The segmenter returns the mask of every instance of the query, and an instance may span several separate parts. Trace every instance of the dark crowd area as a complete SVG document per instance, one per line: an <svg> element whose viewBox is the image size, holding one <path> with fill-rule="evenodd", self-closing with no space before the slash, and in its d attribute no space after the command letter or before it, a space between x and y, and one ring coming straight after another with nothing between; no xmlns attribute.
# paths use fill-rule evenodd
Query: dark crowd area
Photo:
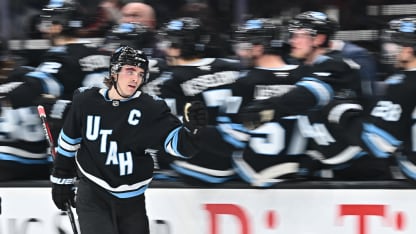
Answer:
<svg viewBox="0 0 416 234"><path fill-rule="evenodd" d="M398 71L393 60L399 48L390 44L385 33L389 21L399 18L414 17L416 13L416 3L409 1L353 0L345 1L337 0L279 1L257 0L163 0L136 1L122 0L56 0L1 0L0 6L0 103L3 111L0 123L0 160L5 168L0 175L0 180L19 179L31 179L27 169L39 172L39 177L48 179L52 162L37 117L33 109L39 102L45 105L50 116L53 137L57 140L74 91L79 87L92 86L106 88L103 84L113 72L108 70L114 50L114 44L138 47L148 58L149 67L145 67L150 76L141 90L146 93L165 99L167 103L176 98L173 106L169 104L173 113L182 120L184 104L190 100L208 98L197 92L216 86L208 82L233 82L239 77L254 76L246 70L260 67L268 71L269 62L263 63L269 56L279 56L279 69L287 69L286 65L298 65L308 62L309 57L295 58L288 52L297 46L290 45L298 34L294 33L298 28L293 27L291 32L287 26L297 16L309 12L312 18L321 12L336 22L321 31L319 17L309 25L298 19L301 26L311 27L309 33L314 36L324 34L327 38L323 45L310 47L316 49L322 46L329 56L350 58L359 64L363 99L359 102L364 106L370 105L379 94L384 92L385 79ZM243 166L221 162L236 155L227 151L230 145L214 140L224 137L221 132L209 133L201 140L213 143L201 148L220 156L204 161L197 158L189 168L181 168L182 164L172 163L171 154L166 161L159 149L146 150L146 155L152 155L155 166L155 178L163 180L176 180L179 174L193 167L202 167L183 178L190 183L200 182L219 183L235 179ZM341 179L354 180L404 178L398 171L395 159L382 155L373 160L356 155L361 165L349 171L342 171L350 162L336 164ZM327 169L332 172L335 168L321 168L327 161L317 162L328 156L316 149L304 151L313 155L313 160L299 160L310 168L324 174ZM252 19L268 19L263 23L278 22L279 26L273 25L281 37L276 45L274 35L267 35L269 28L250 34ZM77 7L68 18L47 19L62 13L54 7L60 2L71 3L76 2ZM253 83L262 93L254 93L262 98L280 92L274 85L267 82L260 85ZM209 118L209 125L228 126L221 114L222 108L216 107L214 117ZM352 46L351 55L338 54L336 40ZM322 79L334 87L336 95L349 95L349 90L344 90L337 81ZM73 55L64 55L70 67L59 64L55 53L59 54L63 47ZM211 73L203 74L185 69L186 63L190 63L199 69L218 69ZM190 34L170 36L183 18L191 18L182 22L180 30L189 30ZM258 79L286 73L279 71L254 73ZM231 176L218 177L205 175L206 170L218 171ZM389 167L389 175L377 174L378 166ZM169 81L178 77L183 83L171 89ZM295 114L304 114L303 110L297 113L304 103L294 102ZM356 48L372 61L361 61L361 54L354 56ZM252 51L255 44L264 46L260 55ZM128 9L129 3L146 3L135 9ZM251 131L243 132L254 138L264 134ZM310 93L299 93L297 97L313 99ZM215 63L201 65L195 61L206 62L207 57ZM295 80L288 85L311 85ZM321 130L319 124L312 124L312 132ZM398 106L378 108L384 113ZM261 171L263 166L272 162L264 162L260 167L249 169ZM70 48L74 41L84 46ZM259 185L253 182L253 186L268 186L263 180ZM326 68L311 73L327 73ZM346 129L335 127L336 134ZM214 101L203 103L209 108ZM179 92L185 97L172 97ZM54 29L55 25L65 25L60 29ZM369 110L363 107L365 114L369 114ZM370 139L380 143L383 139L374 139ZM313 85L318 87L321 92L324 86ZM245 99L241 105L250 103ZM363 171L368 164L371 169ZM284 92L291 89L284 86ZM360 144L353 138L353 144ZM74 25L82 21L82 26ZM355 151L354 147L345 150ZM238 64L229 63L230 59ZM213 150L216 146L222 150ZM330 109L322 109L330 113ZM32 123L30 118L36 118Z"/></svg>

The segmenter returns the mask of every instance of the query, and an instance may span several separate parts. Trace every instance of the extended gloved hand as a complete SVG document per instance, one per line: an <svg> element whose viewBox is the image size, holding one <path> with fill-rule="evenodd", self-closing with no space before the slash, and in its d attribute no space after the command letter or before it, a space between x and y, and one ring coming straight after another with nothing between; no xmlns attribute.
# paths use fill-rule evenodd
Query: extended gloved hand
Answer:
<svg viewBox="0 0 416 234"><path fill-rule="evenodd" d="M266 122L268 122L274 119L276 114L274 109L272 108L266 103L262 101L252 101L246 105L241 108L238 114L238 120L248 129L254 129Z"/></svg>
<svg viewBox="0 0 416 234"><path fill-rule="evenodd" d="M202 128L208 125L208 113L204 105L201 101L192 101L194 102L186 103L184 107L184 112L183 119L184 125L192 134L196 134L200 128Z"/></svg>
<svg viewBox="0 0 416 234"><path fill-rule="evenodd" d="M52 197L55 204L58 209L63 210L67 210L66 204L68 203L73 207L75 207L75 185L76 178L65 178L57 177L53 175L51 175L50 179L52 183Z"/></svg>

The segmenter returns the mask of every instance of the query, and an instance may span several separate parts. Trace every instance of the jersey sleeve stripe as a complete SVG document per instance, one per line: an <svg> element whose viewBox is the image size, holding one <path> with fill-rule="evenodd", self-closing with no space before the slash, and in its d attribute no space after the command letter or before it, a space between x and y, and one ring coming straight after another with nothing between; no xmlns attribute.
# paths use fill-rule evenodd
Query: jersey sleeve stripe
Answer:
<svg viewBox="0 0 416 234"><path fill-rule="evenodd" d="M167 138L166 138L164 143L165 151L174 156L180 157L183 158L188 158L180 153L178 149L178 146L179 132L182 127L177 127L179 128L176 128L169 133Z"/></svg>
<svg viewBox="0 0 416 234"><path fill-rule="evenodd" d="M342 103L344 104L340 104L331 109L328 115L328 121L332 123L340 123L341 118L343 115L345 113L349 111L360 111L363 109L361 105L357 104L347 103Z"/></svg>
<svg viewBox="0 0 416 234"><path fill-rule="evenodd" d="M61 130L60 137L60 138L69 144L74 145L78 144L80 143L82 138L72 138L68 136L62 131Z"/></svg>
<svg viewBox="0 0 416 234"><path fill-rule="evenodd" d="M245 147L250 136L249 134L249 130L245 128L240 124L232 123L229 117L217 117L217 129L223 139L234 147L238 149L241 149Z"/></svg>
<svg viewBox="0 0 416 234"><path fill-rule="evenodd" d="M58 147L57 152L64 156L69 157L75 157L76 153L76 152L80 147L81 138L74 139L69 137L62 131L61 130L58 141Z"/></svg>
<svg viewBox="0 0 416 234"><path fill-rule="evenodd" d="M35 71L34 72L30 72L25 76L27 76L38 79L41 81L42 86L45 93L53 95L58 97L62 95L63 88L61 84L57 81L56 81L54 77L53 77L49 74L43 72Z"/></svg>
<svg viewBox="0 0 416 234"><path fill-rule="evenodd" d="M363 124L363 132L361 136L363 141L367 146L374 154L375 156L380 157L384 157L382 158L388 157L394 152L401 143L402 142L396 139L396 138L385 131L372 124Z"/></svg>
<svg viewBox="0 0 416 234"><path fill-rule="evenodd" d="M316 100L316 106L318 107L322 107L328 104L331 99L332 101L332 99L334 95L333 89L329 85L322 81L318 79L309 77L305 77L300 81L295 84L298 86L300 86L305 88L315 96Z"/></svg>
<svg viewBox="0 0 416 234"><path fill-rule="evenodd" d="M416 179L416 165L412 163L412 162L408 160L406 156L402 155L399 155L397 158L397 163L398 165L404 173L407 176L413 179Z"/></svg>

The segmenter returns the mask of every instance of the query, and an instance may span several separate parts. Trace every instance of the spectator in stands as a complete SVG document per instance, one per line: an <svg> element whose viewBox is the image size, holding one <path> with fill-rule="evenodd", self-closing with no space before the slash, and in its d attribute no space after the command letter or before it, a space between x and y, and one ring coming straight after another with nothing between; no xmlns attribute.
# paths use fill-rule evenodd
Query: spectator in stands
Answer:
<svg viewBox="0 0 416 234"><path fill-rule="evenodd" d="M3 94L0 101L2 113L2 120L0 126L0 180L25 179L48 179L51 165L51 160L41 123L36 110L38 104L44 105L51 118L51 125L54 136L56 137L74 91L81 86L92 86L96 84L102 84L109 64L109 55L103 54L91 45L80 40L77 36L77 31L82 25L82 21L77 16L77 3L62 2L60 6L53 1L45 7L44 29L54 46L49 49L42 57L40 65L36 68L24 67L17 68L8 78L10 82L3 83L0 87Z"/></svg>
<svg viewBox="0 0 416 234"><path fill-rule="evenodd" d="M124 5L121 9L121 16L119 24L114 26L106 36L106 40L105 44L112 41L117 38L125 41L127 38L119 38L127 36L130 41L132 41L133 36L141 37L134 40L134 45L130 45L137 49L145 51L149 58L164 58L163 50L159 49L160 46L156 31L157 21L154 9L150 5L139 2L131 2ZM122 43L124 41L118 41Z"/></svg>
<svg viewBox="0 0 416 234"><path fill-rule="evenodd" d="M377 64L376 60L370 52L366 49L351 42L342 40L331 40L330 47L334 53L339 53L341 57L347 58L352 60L360 66L359 70L361 78L361 85L362 93L363 97L370 99L375 95L374 90L375 86L375 82L378 80L377 75ZM335 54L331 56L336 56Z"/></svg>
<svg viewBox="0 0 416 234"><path fill-rule="evenodd" d="M121 4L119 0L103 0L98 3L88 1L84 2L84 4L87 2L91 5L84 10L90 13L86 15L88 22L84 27L79 30L79 35L83 37L103 37L111 28L113 26L118 23L121 16L120 10Z"/></svg>
<svg viewBox="0 0 416 234"><path fill-rule="evenodd" d="M120 23L140 23L144 25L153 30L155 30L157 26L157 21L154 9L149 5L141 2L130 2L126 4L121 8L121 16Z"/></svg>

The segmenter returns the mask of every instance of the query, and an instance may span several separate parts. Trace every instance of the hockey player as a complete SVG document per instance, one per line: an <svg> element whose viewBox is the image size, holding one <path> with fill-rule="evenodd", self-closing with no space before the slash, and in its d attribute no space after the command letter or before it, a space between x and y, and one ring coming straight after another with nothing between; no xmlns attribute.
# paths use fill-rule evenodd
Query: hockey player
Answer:
<svg viewBox="0 0 416 234"><path fill-rule="evenodd" d="M166 25L162 33L164 34L169 45L166 51L167 60L171 67L169 76L160 78L164 80L160 87L160 97L164 98L166 102L171 103L172 110L176 110L177 116L182 116L182 108L186 102L197 100L202 101L207 108L209 113L209 122L212 126L216 125L216 118L218 114L219 107L227 96L231 95L230 87L239 77L240 66L239 61L216 58L208 58L204 57L205 47L211 37L205 32L204 27L198 19L187 17L170 20ZM230 158L232 148L227 143L223 142L218 132L214 129L209 128L201 132L198 144L201 148L201 151L191 159L187 160L176 159L171 165L179 174L184 176L188 181L212 183L222 183L235 177L234 171L232 170Z"/></svg>
<svg viewBox="0 0 416 234"><path fill-rule="evenodd" d="M385 179L389 176L388 169L388 162L371 157L358 145L352 145L348 139L348 135L337 126L332 125L328 120L335 113L330 111L331 107L341 104L347 104L354 107L361 108L361 81L358 71L359 66L351 60L329 57L329 42L336 29L336 22L323 13L310 11L295 16L289 23L291 51L291 56L304 62L303 68L309 75L296 83L296 87L280 97L273 97L265 100L255 101L243 108L240 115L244 122L250 120L261 122L281 116L300 114L298 122L303 135L311 139L306 153L325 169L330 169L328 175L319 174L318 178L322 176L338 179ZM270 116L262 115L266 113ZM266 112L263 110L271 110Z"/></svg>
<svg viewBox="0 0 416 234"><path fill-rule="evenodd" d="M155 44L156 40L156 33L146 26L140 23L121 23L112 27L112 28L106 36L105 40L103 44L102 49L112 52L117 48L123 45L128 46L142 50L149 58L163 58L163 52L157 49Z"/></svg>
<svg viewBox="0 0 416 234"><path fill-rule="evenodd" d="M412 182L416 182L416 171L415 136L414 134L416 101L412 97L416 91L416 18L412 17L396 19L389 22L389 27L387 31L391 43L395 44L399 50L395 58L395 65L398 71L386 78L384 82L385 86L384 94L379 97L369 109L368 113L351 107L336 108L337 118L330 118L331 122L342 125L342 131L348 131L351 136L351 141L361 145L377 156L387 158L393 155L401 172Z"/></svg>
<svg viewBox="0 0 416 234"><path fill-rule="evenodd" d="M152 157L146 155L145 150L150 147L161 146L173 156L188 158L195 154L196 150L195 139L207 122L206 111L200 103L192 103L185 109L184 125L172 114L164 101L154 96L150 96L140 91L139 87L146 82L148 69L148 61L146 55L142 52L129 47L121 47L115 51L111 58L110 67L110 77L106 79L107 89L92 88L80 90L78 94L74 95L72 106L67 116L62 130L59 137L57 155L51 176L53 201L60 210L66 210L65 204L69 202L74 207L74 185L77 169L80 177L77 191L76 208L79 219L81 233L86 234L118 233L120 234L133 233L149 234L149 224L146 211L144 194L152 179L153 165Z"/></svg>
<svg viewBox="0 0 416 234"><path fill-rule="evenodd" d="M40 120L35 107L39 104L44 104L50 118L52 130L56 136L62 120L66 109L72 97L74 90L81 86L91 86L95 84L102 83L104 75L108 68L109 55L100 52L89 44L77 37L77 30L82 27L83 19L78 14L78 5L73 1L52 1L43 9L42 24L43 32L48 35L53 45L42 57L40 65L36 68L20 67L11 73L7 81L0 86L1 94L0 103L2 107L2 111L0 131L0 180L23 179L48 179L50 171L51 160Z"/></svg>
<svg viewBox="0 0 416 234"><path fill-rule="evenodd" d="M33 101L43 94L51 95L58 98L70 100L75 89L82 86L92 86L104 80L103 78L108 67L109 54L101 52L90 43L77 37L77 32L82 26L83 21L82 17L78 15L78 4L73 1L51 1L43 10L44 14L43 16L42 27L49 37L53 46L45 53L39 66L32 71L24 74L22 79L23 83L16 87L6 94L7 99L13 108L31 105Z"/></svg>
<svg viewBox="0 0 416 234"><path fill-rule="evenodd" d="M244 48L245 58L248 63L253 64L253 69L242 72L243 76L232 85L232 98L225 102L224 111L227 115L219 118L219 128L223 133L226 141L232 144L237 150L232 159L234 168L241 178L251 185L259 187L269 187L281 181L296 178L299 171L299 165L305 149L306 141L298 132L296 122L296 116L274 119L269 122L260 125L250 131L238 131L243 129L237 123L229 124L227 117L233 118L234 112L251 101L265 99L275 96L280 96L294 88L294 84L302 77L302 69L297 65L287 65L283 58L288 51L286 32L281 24L272 19L262 18L254 18L248 20L237 28L235 32L235 48ZM248 139L239 140L238 135L245 133L249 135Z"/></svg>

